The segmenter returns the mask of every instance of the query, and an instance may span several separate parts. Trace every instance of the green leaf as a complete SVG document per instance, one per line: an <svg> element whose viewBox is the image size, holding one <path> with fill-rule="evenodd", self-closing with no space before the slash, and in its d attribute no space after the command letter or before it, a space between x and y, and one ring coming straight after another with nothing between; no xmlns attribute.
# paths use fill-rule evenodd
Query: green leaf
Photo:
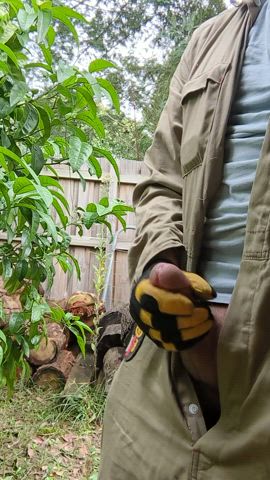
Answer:
<svg viewBox="0 0 270 480"><path fill-rule="evenodd" d="M120 180L120 174L118 165L115 159L111 153L108 150L96 147L94 147L93 152L94 155L98 157L103 157L107 158L110 163L113 167L118 180Z"/></svg>
<svg viewBox="0 0 270 480"><path fill-rule="evenodd" d="M13 190L16 196L24 194L35 190L35 188L32 181L30 179L23 177L17 177L13 184Z"/></svg>
<svg viewBox="0 0 270 480"><path fill-rule="evenodd" d="M48 306L43 304L35 303L34 303L31 310L31 322L34 323L38 322L43 318L44 314L48 312Z"/></svg>
<svg viewBox="0 0 270 480"><path fill-rule="evenodd" d="M60 204L55 197L53 200L52 204L56 211L64 228L66 228L68 222L68 218L64 213L62 208Z"/></svg>
<svg viewBox="0 0 270 480"><path fill-rule="evenodd" d="M3 348L1 345L0 348L0 364L1 366L3 362L4 354Z"/></svg>
<svg viewBox="0 0 270 480"><path fill-rule="evenodd" d="M82 221L86 228L89 229L93 226L94 223L96 223L99 217L99 216L97 213L85 212L82 218Z"/></svg>
<svg viewBox="0 0 270 480"><path fill-rule="evenodd" d="M105 130L103 124L99 118L97 117L93 117L92 113L90 112L85 112L78 114L76 117L77 119L82 121L94 129L97 134L100 138L105 138Z"/></svg>
<svg viewBox="0 0 270 480"><path fill-rule="evenodd" d="M50 190L51 194L59 200L64 206L68 214L70 211L69 204L66 198L60 193L56 190Z"/></svg>
<svg viewBox="0 0 270 480"><path fill-rule="evenodd" d="M9 172L9 168L4 156L1 152L0 154L0 164L3 169L7 172Z"/></svg>
<svg viewBox="0 0 270 480"><path fill-rule="evenodd" d="M79 170L83 164L87 162L88 159L92 152L92 147L91 145L81 141L80 138L76 137L71 137L69 143L69 152L68 150L69 162L71 167L74 172Z"/></svg>
<svg viewBox="0 0 270 480"><path fill-rule="evenodd" d="M15 134L15 138L21 138L21 136L26 136L33 132L37 126L38 124L39 119L39 115L37 109L31 104L29 103L25 105L24 112L23 116L20 122L20 126L16 133Z"/></svg>
<svg viewBox="0 0 270 480"><path fill-rule="evenodd" d="M1 181L0 186L0 191L5 200L7 207L8 208L10 208L11 204L8 192L9 192L9 190Z"/></svg>
<svg viewBox="0 0 270 480"><path fill-rule="evenodd" d="M34 185L36 190L45 204L48 209L52 204L53 202L53 197L49 190L46 188L36 184Z"/></svg>
<svg viewBox="0 0 270 480"><path fill-rule="evenodd" d="M54 43L56 34L52 26L50 26L48 30L47 35L48 46L51 47Z"/></svg>
<svg viewBox="0 0 270 480"><path fill-rule="evenodd" d="M19 67L17 58L16 56L10 48L6 45L2 43L0 43L0 49L6 53L7 55L12 61L16 66L17 67Z"/></svg>
<svg viewBox="0 0 270 480"><path fill-rule="evenodd" d="M6 335L4 333L0 328L0 341L2 341L5 345L7 342ZM3 318L5 317L0 317Z"/></svg>
<svg viewBox="0 0 270 480"><path fill-rule="evenodd" d="M7 148L9 148L11 145L10 139L9 138L3 129L1 132L1 141L3 146Z"/></svg>
<svg viewBox="0 0 270 480"><path fill-rule="evenodd" d="M102 88L109 93L112 103L118 113L120 113L120 104L118 95L115 89L111 83L106 79L102 79L98 78L97 81Z"/></svg>
<svg viewBox="0 0 270 480"><path fill-rule="evenodd" d="M5 3L10 5L13 9L16 14L17 12L21 7L22 9L24 5L23 4L20 0L1 0L0 3Z"/></svg>
<svg viewBox="0 0 270 480"><path fill-rule="evenodd" d="M62 185L55 179L51 177L44 175L40 175L39 177L41 185L45 187L51 186L55 187L59 189L63 192L64 190ZM52 192L53 194L53 191Z"/></svg>
<svg viewBox="0 0 270 480"><path fill-rule="evenodd" d="M68 17L74 18L83 22L84 22L88 23L85 17L79 13L75 10L69 7L65 6L56 6L52 8L52 12L55 17L58 18L59 16L64 15Z"/></svg>
<svg viewBox="0 0 270 480"><path fill-rule="evenodd" d="M31 7L27 5L27 10L25 9L20 9L17 16L19 23L20 26L23 31L28 31L35 21L37 17L37 13Z"/></svg>
<svg viewBox="0 0 270 480"><path fill-rule="evenodd" d="M6 22L4 27L0 35L0 43L4 44L8 42L12 36L13 36L17 29L16 25L13 22L9 21L7 22Z"/></svg>
<svg viewBox="0 0 270 480"><path fill-rule="evenodd" d="M26 277L28 269L28 264L26 260L24 259L22 260L21 260L17 263L15 271L16 275L16 277L20 282Z"/></svg>
<svg viewBox="0 0 270 480"><path fill-rule="evenodd" d="M75 86L75 89L84 97L87 102L88 105L91 109L91 114L94 116L92 117L96 117L97 109L97 107L95 102L93 99L93 93L89 91L90 90L83 86Z"/></svg>
<svg viewBox="0 0 270 480"><path fill-rule="evenodd" d="M56 258L63 271L66 273L68 271L72 271L72 267L70 263L67 259L65 255L57 255L57 257Z"/></svg>
<svg viewBox="0 0 270 480"><path fill-rule="evenodd" d="M39 125L44 132L43 138L42 139L44 143L50 136L51 132L51 121L50 117L48 113L44 108L39 105L35 104L36 109L37 108L40 118L40 120Z"/></svg>
<svg viewBox="0 0 270 480"><path fill-rule="evenodd" d="M81 351L82 354L85 358L85 342L83 338L78 333L76 336L77 342Z"/></svg>
<svg viewBox="0 0 270 480"><path fill-rule="evenodd" d="M115 64L112 62L105 59L96 59L90 63L88 69L90 73L96 72L104 70L108 68L117 68L116 64Z"/></svg>
<svg viewBox="0 0 270 480"><path fill-rule="evenodd" d="M33 347L34 345L34 347L38 345L39 344L42 337L40 336L42 335L35 335L35 336L31 338L31 343Z"/></svg>
<svg viewBox="0 0 270 480"><path fill-rule="evenodd" d="M72 255L68 252L65 252L66 255L70 258L73 263L75 267L78 279L81 280L81 272L78 260Z"/></svg>
<svg viewBox="0 0 270 480"><path fill-rule="evenodd" d="M31 161L31 166L36 174L39 175L39 174L46 163L46 159L45 159L41 148L37 145L33 145L31 149L32 156Z"/></svg>
<svg viewBox="0 0 270 480"><path fill-rule="evenodd" d="M73 35L76 42L77 44L78 42L78 35L76 30L74 26L68 17L68 16L65 15L61 9L63 7L54 7L53 6L52 11L53 18L55 18L64 24L70 31Z"/></svg>
<svg viewBox="0 0 270 480"><path fill-rule="evenodd" d="M106 196L99 200L99 204L107 208L109 207L109 198Z"/></svg>
<svg viewBox="0 0 270 480"><path fill-rule="evenodd" d="M8 326L11 333L14 334L19 332L24 322L24 318L22 313L16 312L12 314L11 313Z"/></svg>
<svg viewBox="0 0 270 480"><path fill-rule="evenodd" d="M94 203L89 203L86 208L86 211L89 212L97 212L97 205Z"/></svg>
<svg viewBox="0 0 270 480"><path fill-rule="evenodd" d="M5 257L2 258L3 268L3 275L4 279L10 278L12 274L12 268L11 263L9 258Z"/></svg>
<svg viewBox="0 0 270 480"><path fill-rule="evenodd" d="M0 71L6 74L8 74L10 70L9 67L9 66L6 62L0 61Z"/></svg>
<svg viewBox="0 0 270 480"><path fill-rule="evenodd" d="M24 64L24 68L28 69L35 68L41 68L46 70L47 71L52 72L52 68L48 65L44 63L40 62L31 62L33 63L29 63L25 65Z"/></svg>
<svg viewBox="0 0 270 480"><path fill-rule="evenodd" d="M93 91L98 101L100 101L102 97L102 90L100 86L97 81L97 78L93 75L90 73L86 71L80 72L86 81L87 79L88 85L89 83L88 88L90 87Z"/></svg>
<svg viewBox="0 0 270 480"><path fill-rule="evenodd" d="M10 105L13 106L24 99L25 96L28 91L28 88L25 82L21 81L17 81L13 86L11 89L10 94Z"/></svg>
<svg viewBox="0 0 270 480"><path fill-rule="evenodd" d="M40 221L40 217L38 213L39 212L33 211L32 214L31 230L30 232L31 238L34 238L37 233L39 227ZM27 256L27 253L30 253L29 250L26 252L24 252L24 256Z"/></svg>
<svg viewBox="0 0 270 480"><path fill-rule="evenodd" d="M70 210L69 205L69 204L66 198L57 191L55 190L50 190L51 194L58 199L62 203L65 208L68 214Z"/></svg>
<svg viewBox="0 0 270 480"><path fill-rule="evenodd" d="M102 168L100 164L100 163L95 156L91 155L88 160L89 164L89 168L90 172L89 172L92 176L92 167L94 170L95 175L99 178L102 176Z"/></svg>
<svg viewBox="0 0 270 480"><path fill-rule="evenodd" d="M60 60L59 65L57 72L57 81L60 83L64 82L67 79L73 76L75 72L74 68L61 61Z"/></svg>
<svg viewBox="0 0 270 480"><path fill-rule="evenodd" d="M49 47L48 49L44 44L39 44L40 48L42 51L44 57L48 65L51 67L53 59L52 58L52 54Z"/></svg>
<svg viewBox="0 0 270 480"><path fill-rule="evenodd" d="M38 31L37 43L42 43L44 42L50 26L52 18L52 12L49 10L39 10L38 13L37 31Z"/></svg>
<svg viewBox="0 0 270 480"><path fill-rule="evenodd" d="M93 334L94 334L93 330L85 323L79 320L76 320L76 325L80 326L83 330L85 330L90 333Z"/></svg>
<svg viewBox="0 0 270 480"><path fill-rule="evenodd" d="M48 229L49 232L56 243L58 242L58 237L57 230L54 223L52 219L49 215L42 212L39 212L42 219L47 225Z"/></svg>
<svg viewBox="0 0 270 480"><path fill-rule="evenodd" d="M13 107L10 106L9 102L2 98L0 98L0 118L4 119L6 117L12 112L13 108Z"/></svg>

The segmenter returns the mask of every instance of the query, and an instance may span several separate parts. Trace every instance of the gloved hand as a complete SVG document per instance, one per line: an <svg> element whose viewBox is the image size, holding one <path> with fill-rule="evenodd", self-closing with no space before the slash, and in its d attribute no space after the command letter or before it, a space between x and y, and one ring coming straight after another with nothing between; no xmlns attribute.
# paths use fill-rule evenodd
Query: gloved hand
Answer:
<svg viewBox="0 0 270 480"><path fill-rule="evenodd" d="M174 265L169 263L160 262L146 270L134 287L131 294L130 309L131 315L143 332L153 340L158 346L170 351L180 351L189 348L201 340L213 325L213 318L206 301L217 296L214 290L203 278L196 274L182 271Z"/></svg>

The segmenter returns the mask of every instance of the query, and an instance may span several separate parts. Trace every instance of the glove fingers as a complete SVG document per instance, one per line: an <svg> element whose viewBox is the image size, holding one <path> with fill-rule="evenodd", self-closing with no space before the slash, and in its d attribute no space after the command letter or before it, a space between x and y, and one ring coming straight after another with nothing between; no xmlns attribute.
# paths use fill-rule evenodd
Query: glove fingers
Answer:
<svg viewBox="0 0 270 480"><path fill-rule="evenodd" d="M176 315L191 315L194 309L194 305L190 299L180 293L176 293L164 290L151 284L150 279L144 279L139 282L135 288L135 297L139 304L148 311L155 313L161 312L165 314Z"/></svg>
<svg viewBox="0 0 270 480"><path fill-rule="evenodd" d="M157 303L154 307L155 313L150 312L141 307L140 304L133 295L133 299L130 305L130 310L131 314L140 328L160 347L164 348L168 351L179 351L192 346L208 332L212 326L213 321L211 317L208 316L211 314L207 308L195 308L192 317L181 317L162 313L157 310ZM152 307L153 307L154 300L153 298Z"/></svg>
<svg viewBox="0 0 270 480"><path fill-rule="evenodd" d="M216 293L212 286L208 284L208 282L198 275L194 273L190 272L183 272L183 273L189 281L191 285L192 288L198 297L204 300L209 300L216 297Z"/></svg>
<svg viewBox="0 0 270 480"><path fill-rule="evenodd" d="M212 319L208 319L195 327L183 329L181 332L182 339L184 342L195 339L196 340L201 337L208 332L211 328L213 324L213 320Z"/></svg>
<svg viewBox="0 0 270 480"><path fill-rule="evenodd" d="M194 309L192 316L178 316L176 317L177 323L177 328L180 329L184 329L196 327L198 325L208 320L211 315L210 311L209 311L208 307L198 307Z"/></svg>

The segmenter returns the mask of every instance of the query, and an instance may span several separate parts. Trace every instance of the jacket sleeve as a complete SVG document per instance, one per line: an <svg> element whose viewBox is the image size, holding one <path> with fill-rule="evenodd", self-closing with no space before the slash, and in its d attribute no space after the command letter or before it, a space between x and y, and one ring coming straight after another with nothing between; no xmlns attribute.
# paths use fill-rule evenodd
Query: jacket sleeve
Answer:
<svg viewBox="0 0 270 480"><path fill-rule="evenodd" d="M189 45L171 81L169 97L160 118L154 137L152 145L147 152L144 160L150 171L150 176L134 188L133 200L136 211L136 234L134 243L129 252L129 272L131 282L139 278L144 268L151 259L165 250L172 248L179 248L179 255L184 254L183 242L182 205L182 185L183 181L181 171L180 150L182 134L181 97L182 88L188 77L189 67Z"/></svg>

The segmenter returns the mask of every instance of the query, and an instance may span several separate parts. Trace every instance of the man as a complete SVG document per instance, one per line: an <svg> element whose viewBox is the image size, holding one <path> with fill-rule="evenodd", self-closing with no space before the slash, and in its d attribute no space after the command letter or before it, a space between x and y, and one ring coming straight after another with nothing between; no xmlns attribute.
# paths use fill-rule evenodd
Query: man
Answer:
<svg viewBox="0 0 270 480"><path fill-rule="evenodd" d="M194 34L172 81L169 98L158 125L153 144L145 158L152 175L136 188L134 197L137 214L137 234L130 256L130 270L132 282L131 311L138 324L124 360L113 382L105 414L100 480L270 480L270 419L269 410L270 372L270 329L269 325L270 253L270 127L268 123L270 111L270 0L245 0L237 7L226 11L202 25Z"/></svg>

